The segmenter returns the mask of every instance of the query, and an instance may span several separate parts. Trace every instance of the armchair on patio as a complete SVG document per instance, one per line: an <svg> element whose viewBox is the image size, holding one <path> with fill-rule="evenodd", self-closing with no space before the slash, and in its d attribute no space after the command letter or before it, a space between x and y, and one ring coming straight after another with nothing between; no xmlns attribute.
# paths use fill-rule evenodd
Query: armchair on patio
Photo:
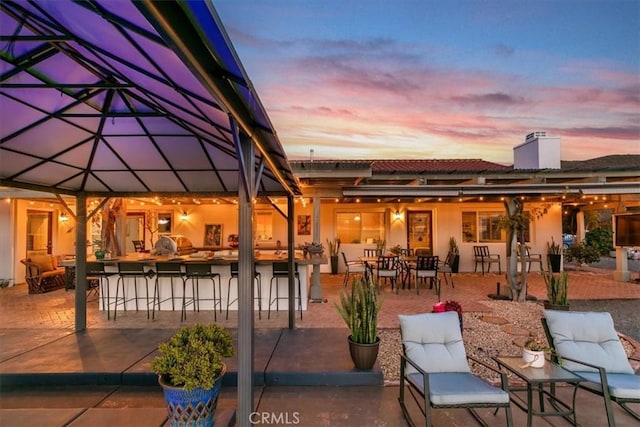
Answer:
<svg viewBox="0 0 640 427"><path fill-rule="evenodd" d="M65 286L65 276L64 269L57 266L56 257L49 255L34 255L29 258L22 259L20 262L25 265L25 280L28 286L28 293L33 294L44 293L61 288Z"/></svg>
<svg viewBox="0 0 640 427"><path fill-rule="evenodd" d="M505 408L507 426L513 426L509 395L505 390L507 385L507 376L496 369L466 354L460 329L458 314L454 312L443 313L428 313L413 315L399 315L403 352L401 356L399 401L405 418L409 424L413 425L405 403L405 385L425 417L425 426L430 427L432 421L431 408L467 408L477 421L484 426L488 426L474 408L497 408ZM500 375L503 389L495 387L471 372L468 360L472 360Z"/></svg>
<svg viewBox="0 0 640 427"><path fill-rule="evenodd" d="M474 259L475 263L474 268L474 272L476 272L478 264L482 265L481 266L482 274L485 275L485 263L487 266L486 273L490 272L491 264L497 264L500 275L501 271L500 254L491 254L488 246L473 246L474 254Z"/></svg>
<svg viewBox="0 0 640 427"><path fill-rule="evenodd" d="M640 376L635 375L622 345L616 333L611 315L606 312L574 312L545 310L542 322L550 345L554 350L554 356L562 360L563 367L588 381L579 384L580 388L603 397L609 426L616 426L611 401L616 402L636 420L640 421L640 414L628 406L629 403L640 404Z"/></svg>

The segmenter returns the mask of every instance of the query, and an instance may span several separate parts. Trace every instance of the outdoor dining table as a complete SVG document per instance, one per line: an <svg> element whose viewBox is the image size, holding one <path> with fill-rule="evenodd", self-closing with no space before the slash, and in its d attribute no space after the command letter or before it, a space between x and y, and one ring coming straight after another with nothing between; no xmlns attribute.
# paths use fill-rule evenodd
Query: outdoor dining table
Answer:
<svg viewBox="0 0 640 427"><path fill-rule="evenodd" d="M400 273L402 284L403 290L408 283L409 290L411 285L410 274L410 268L413 263L414 265L418 257L414 256L399 256L400 268ZM365 264L365 269L367 270L367 274L371 274L370 278L373 277L373 272L377 265L378 257L362 256L358 259Z"/></svg>

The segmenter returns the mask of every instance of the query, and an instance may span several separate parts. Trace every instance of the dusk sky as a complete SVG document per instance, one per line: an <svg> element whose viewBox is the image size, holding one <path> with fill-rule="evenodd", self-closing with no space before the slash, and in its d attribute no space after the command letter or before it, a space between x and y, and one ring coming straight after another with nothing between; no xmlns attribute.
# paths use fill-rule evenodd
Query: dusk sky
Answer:
<svg viewBox="0 0 640 427"><path fill-rule="evenodd" d="M527 132L543 130L562 139L562 160L582 160L609 154L640 154L640 0L561 0L551 1L511 0L338 1L212 0L238 54L265 107L290 160L308 159L312 148L316 159L391 159L476 158L512 165L513 147L523 142Z"/></svg>

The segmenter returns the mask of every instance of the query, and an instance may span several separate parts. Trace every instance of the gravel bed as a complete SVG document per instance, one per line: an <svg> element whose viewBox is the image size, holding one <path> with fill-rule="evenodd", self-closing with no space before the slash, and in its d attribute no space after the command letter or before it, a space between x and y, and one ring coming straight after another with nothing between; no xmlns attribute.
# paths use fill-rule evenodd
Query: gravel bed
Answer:
<svg viewBox="0 0 640 427"><path fill-rule="evenodd" d="M497 366L491 357L498 356L520 356L522 352L522 346L527 337L509 334L502 329L506 327L529 330L529 336L534 336L546 343L544 331L540 320L543 315L543 305L534 302L516 303L508 301L491 300L481 302L491 308L493 312L475 312L463 313L463 320L464 328L463 339L467 353L492 366ZM402 349L399 329L385 329L380 331L381 342L378 360L381 366L386 384L397 384L399 380L400 356ZM472 366L473 372L492 382L499 381L496 373L483 367ZM501 317L508 321L505 325L490 323L482 320L483 316ZM628 341L622 339L623 346L628 355L634 354L634 347Z"/></svg>

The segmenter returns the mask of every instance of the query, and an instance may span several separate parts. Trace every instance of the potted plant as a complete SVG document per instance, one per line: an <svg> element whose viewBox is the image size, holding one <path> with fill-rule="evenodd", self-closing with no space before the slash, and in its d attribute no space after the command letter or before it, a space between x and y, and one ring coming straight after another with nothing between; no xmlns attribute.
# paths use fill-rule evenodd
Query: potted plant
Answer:
<svg viewBox="0 0 640 427"><path fill-rule="evenodd" d="M366 279L358 277L352 280L351 291L343 291L340 295L340 302L334 304L338 312L345 322L350 331L348 340L351 357L357 369L371 369L376 362L380 340L377 334L377 317L382 305L382 301L378 299L374 282L372 278Z"/></svg>
<svg viewBox="0 0 640 427"><path fill-rule="evenodd" d="M559 244L554 242L553 237L551 243L547 242L547 247L548 251L547 252L549 265L552 272L560 272L561 266L561 248Z"/></svg>
<svg viewBox="0 0 640 427"><path fill-rule="evenodd" d="M333 239L327 239L327 242L330 255L331 270L331 274L338 274L339 252L341 244L339 237Z"/></svg>
<svg viewBox="0 0 640 427"><path fill-rule="evenodd" d="M547 301L545 301L545 308L557 310L569 310L568 295L568 276L567 272L562 272L558 274L554 274L553 272L543 271L542 274L546 285L547 293Z"/></svg>
<svg viewBox="0 0 640 427"><path fill-rule="evenodd" d="M168 341L159 344L159 355L152 360L151 369L159 375L159 383L163 389L171 426L186 425L212 425L223 377L226 372L226 365L222 357L231 357L234 353L231 335L227 329L215 324L205 325L197 324L193 326L180 328Z"/></svg>
<svg viewBox="0 0 640 427"><path fill-rule="evenodd" d="M321 255L324 251L324 248L322 244L318 242L310 242L312 243L305 242L304 246L303 247L303 253L304 255L308 254L311 256L317 255Z"/></svg>
<svg viewBox="0 0 640 427"><path fill-rule="evenodd" d="M525 363L530 367L535 368L543 368L545 361L545 352L550 351L550 348L543 342L536 338L531 338L523 345L523 351L522 358Z"/></svg>
<svg viewBox="0 0 640 427"><path fill-rule="evenodd" d="M104 249L103 242L102 240L97 239L93 241L94 251L94 255L96 259L101 260L105 258L105 253Z"/></svg>
<svg viewBox="0 0 640 427"><path fill-rule="evenodd" d="M456 239L452 236L449 240L449 252L453 255L450 266L452 273L458 273L459 269L460 254Z"/></svg>

